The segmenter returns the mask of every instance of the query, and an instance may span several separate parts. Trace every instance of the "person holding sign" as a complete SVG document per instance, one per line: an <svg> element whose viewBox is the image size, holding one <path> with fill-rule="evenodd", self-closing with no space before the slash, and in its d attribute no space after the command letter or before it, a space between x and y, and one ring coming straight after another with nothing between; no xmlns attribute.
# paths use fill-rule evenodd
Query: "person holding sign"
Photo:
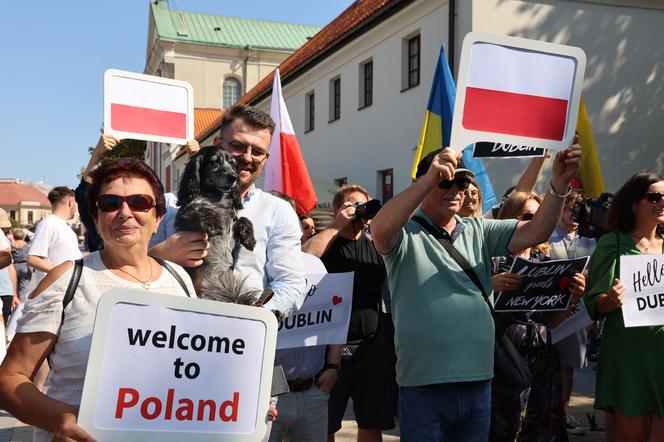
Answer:
<svg viewBox="0 0 664 442"><path fill-rule="evenodd" d="M148 257L148 240L156 230L165 212L163 187L155 173L143 162L131 159L121 159L98 168L92 174L93 181L88 193L90 213L104 242L104 249L90 254L74 265L68 260L51 270L28 300L6 359L0 368L0 406L22 421L35 426L35 441L65 440L93 441L85 430L77 425L77 408L80 401L91 341L97 303L102 295L112 288L120 287L183 296L196 296L190 278L181 267ZM46 394L41 393L32 382L33 376L47 357L51 368L46 384ZM74 278L74 271L80 270L80 281ZM68 292L74 294L67 303L64 296Z"/></svg>
<svg viewBox="0 0 664 442"><path fill-rule="evenodd" d="M609 233L600 238L589 262L589 289L585 301L588 312L593 319L606 317L597 371L595 408L609 413L615 426L616 440L627 441L664 441L664 352L664 326L625 327L622 308L625 297L625 285L633 281L620 281L620 255L658 255L663 253L664 237L661 227L664 223L664 178L654 173L641 172L631 176L615 195L608 212L608 227L614 233Z"/></svg>
<svg viewBox="0 0 664 442"><path fill-rule="evenodd" d="M571 180L579 168L580 146L575 144L559 152L554 159L549 191L532 221L500 220L458 216L469 170L456 169L460 155L448 148L430 153L418 165L417 180L405 190L387 202L374 219L371 226L375 247L383 255L388 271L394 321L397 358L397 381L400 387L401 440L405 442L448 438L452 440L481 441L488 438L490 424L491 394L490 380L493 376L494 326L490 310L482 295L491 291L491 258L519 251L548 240L562 212L564 200ZM462 271L462 265L468 269L468 273Z"/></svg>
<svg viewBox="0 0 664 442"><path fill-rule="evenodd" d="M526 391L516 390L496 373L492 385L492 415L490 441L518 440L526 441L541 438L548 440L566 440L566 433L563 403L560 399L561 388L559 355L556 347L552 346L548 337L549 327L560 323L571 310L571 306L567 310L557 311L531 311L524 313L496 311L497 333L506 333L515 344L516 348L527 363L534 379ZM548 245L544 243L523 250L506 257L498 257L494 259L495 266L493 280L494 292L519 292L524 289L520 275L509 272L516 256L535 262L547 261ZM498 219L518 219L522 221L531 221L538 210L543 199L536 194L524 192L514 192L504 202L498 215ZM570 305L576 304L585 291L585 277L578 272L568 287L572 295ZM521 410L522 396L527 391L525 410Z"/></svg>

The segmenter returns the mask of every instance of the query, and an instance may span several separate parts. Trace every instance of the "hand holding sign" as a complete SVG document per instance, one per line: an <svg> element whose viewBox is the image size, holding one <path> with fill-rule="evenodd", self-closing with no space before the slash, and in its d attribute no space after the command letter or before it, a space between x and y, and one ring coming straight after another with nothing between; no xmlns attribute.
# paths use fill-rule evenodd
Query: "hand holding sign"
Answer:
<svg viewBox="0 0 664 442"><path fill-rule="evenodd" d="M614 309L622 307L624 300L625 288L623 284L620 280L616 278L613 281L611 288L607 292L607 297L610 303Z"/></svg>
<svg viewBox="0 0 664 442"><path fill-rule="evenodd" d="M573 138L572 143L568 148L558 152L554 158L552 166L552 176L551 181L555 191L559 193L563 194L567 191L567 187L572 179L576 176L579 168L581 153L581 148L578 142L578 137L576 134Z"/></svg>

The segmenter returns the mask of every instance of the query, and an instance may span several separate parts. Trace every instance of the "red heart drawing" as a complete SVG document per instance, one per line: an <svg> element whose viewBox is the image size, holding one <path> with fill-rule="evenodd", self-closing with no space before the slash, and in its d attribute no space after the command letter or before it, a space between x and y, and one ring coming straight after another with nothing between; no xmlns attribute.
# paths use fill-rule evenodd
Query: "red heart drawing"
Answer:
<svg viewBox="0 0 664 442"><path fill-rule="evenodd" d="M566 276L561 279L559 285L561 290L566 290L571 283L573 282L572 278Z"/></svg>
<svg viewBox="0 0 664 442"><path fill-rule="evenodd" d="M343 298L337 295L334 295L332 299L333 305L337 305L341 303L343 300Z"/></svg>

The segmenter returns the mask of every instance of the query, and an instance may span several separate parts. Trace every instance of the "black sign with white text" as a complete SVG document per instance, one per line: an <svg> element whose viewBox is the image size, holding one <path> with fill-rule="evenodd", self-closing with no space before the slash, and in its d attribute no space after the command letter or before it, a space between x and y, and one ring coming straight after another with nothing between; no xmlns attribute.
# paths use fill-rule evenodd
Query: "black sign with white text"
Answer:
<svg viewBox="0 0 664 442"><path fill-rule="evenodd" d="M583 272L590 257L561 260L552 260L544 262L532 262L517 256L509 272L519 275L521 279L521 283L517 290L495 293L495 311L551 311L564 310L568 307L571 297L570 286L573 282L574 274Z"/></svg>
<svg viewBox="0 0 664 442"><path fill-rule="evenodd" d="M538 157L542 157L545 153L545 149L511 144L488 142L480 142L475 144L473 156L481 158L499 158Z"/></svg>

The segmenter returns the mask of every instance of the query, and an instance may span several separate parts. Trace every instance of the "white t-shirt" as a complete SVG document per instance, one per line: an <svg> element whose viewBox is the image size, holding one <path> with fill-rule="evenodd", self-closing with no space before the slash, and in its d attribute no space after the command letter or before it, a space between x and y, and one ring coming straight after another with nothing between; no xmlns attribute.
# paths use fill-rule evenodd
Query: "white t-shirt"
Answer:
<svg viewBox="0 0 664 442"><path fill-rule="evenodd" d="M45 393L52 398L77 407L80 402L91 342L97 304L101 295L111 289L120 287L144 291L140 283L130 281L120 278L106 268L98 252L94 252L84 258L84 265L78 287L71 302L65 310L65 319L58 333L62 318L62 302L74 268L67 271L41 294L27 301L17 327L17 333L47 332L59 336L49 356L50 372L45 385ZM156 281L150 283L149 292L186 296L181 286L168 270L162 267L162 273ZM169 263L185 283L191 296L196 296L192 283L187 273L179 266L173 263ZM48 432L35 428L34 441L50 441L52 437Z"/></svg>
<svg viewBox="0 0 664 442"><path fill-rule="evenodd" d="M82 258L75 232L68 226L65 220L55 215L51 214L37 225L36 231L30 246L29 255L37 256L45 258L51 264L56 266L66 261L73 261ZM40 271L35 271L36 282L41 281L46 274Z"/></svg>
<svg viewBox="0 0 664 442"><path fill-rule="evenodd" d="M10 245L9 241L2 230L0 230L0 250L8 249L11 248L11 243Z"/></svg>

